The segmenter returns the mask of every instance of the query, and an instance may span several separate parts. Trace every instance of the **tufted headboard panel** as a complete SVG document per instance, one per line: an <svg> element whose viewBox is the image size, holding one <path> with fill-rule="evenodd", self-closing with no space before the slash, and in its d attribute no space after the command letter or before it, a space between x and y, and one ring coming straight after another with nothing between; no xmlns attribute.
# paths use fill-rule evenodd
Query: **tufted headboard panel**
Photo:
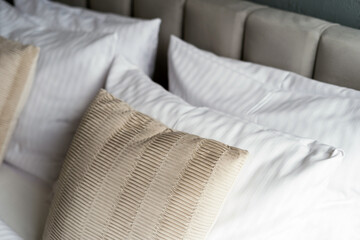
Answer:
<svg viewBox="0 0 360 240"><path fill-rule="evenodd" d="M154 79L163 85L167 84L166 58L170 35L174 34L203 49L211 51L219 55L253 62L295 72L314 79L360 90L360 30L349 28L315 18L284 11L245 1L237 0L101 0L78 0L74 1L68 0L59 0L59 1L100 11L116 13L141 18L151 18L160 17L162 21L156 71Z"/></svg>

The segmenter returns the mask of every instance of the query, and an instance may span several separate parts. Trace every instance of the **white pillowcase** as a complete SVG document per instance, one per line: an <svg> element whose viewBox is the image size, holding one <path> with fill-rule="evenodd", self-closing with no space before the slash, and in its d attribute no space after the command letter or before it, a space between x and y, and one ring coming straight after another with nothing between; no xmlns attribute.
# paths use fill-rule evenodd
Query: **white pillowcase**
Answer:
<svg viewBox="0 0 360 240"><path fill-rule="evenodd" d="M161 19L147 20L143 20L111 14L98 13L94 11L68 6L58 3L51 2L47 0L15 0L15 6L21 11L28 14L35 15L43 19L45 24L51 27L75 31L87 32L118 33L118 54L123 55L131 62L140 67L147 75L152 75L154 70L158 41L158 37Z"/></svg>
<svg viewBox="0 0 360 240"><path fill-rule="evenodd" d="M281 239L300 239L305 234L304 229L310 227L306 225L312 220L306 217L312 215L312 207L327 196L326 187L331 174L338 166L342 157L342 152L312 140L293 137L234 117L205 108L193 107L153 82L133 66L133 70L124 60L119 58L115 62L110 72L106 86L107 90L115 96L128 103L137 110L149 115L154 118L175 129L217 140L227 144L249 150L250 158L245 165L241 175L224 205L218 220L208 238L213 239ZM297 216L302 216L300 221Z"/></svg>
<svg viewBox="0 0 360 240"><path fill-rule="evenodd" d="M344 197L360 196L360 176L359 172L360 166L360 92L355 90L340 87L315 81L292 73L249 63L222 58L198 49L178 39L173 36L169 52L169 72L170 90L196 106L207 106L236 116L240 116L272 128L300 136L314 139L344 149L346 154L345 162L339 170L331 183L331 187Z"/></svg>
<svg viewBox="0 0 360 240"><path fill-rule="evenodd" d="M5 161L38 177L51 183L56 179L74 132L84 112L101 87L103 87L111 64L115 56L116 42L116 35L112 34L85 33L62 31L56 31L37 26L33 23L36 19L23 16L14 8L2 0L0 0L0 35L26 44L30 44L40 47L40 53L33 85L27 102L21 114L11 140L5 157Z"/></svg>
<svg viewBox="0 0 360 240"><path fill-rule="evenodd" d="M257 102L262 93L266 93L267 90L290 91L300 92L322 96L326 96L360 98L360 92L355 90L316 81L291 72L243 61L216 56L215 54L199 49L192 45L172 35L168 54L169 76L169 84L170 90L178 95L186 96L186 98L198 104L207 105L211 104L211 107L216 108L221 110L226 103L227 111L231 109L234 114L241 113L243 109L236 109L236 98L240 95L253 96L252 102Z"/></svg>
<svg viewBox="0 0 360 240"><path fill-rule="evenodd" d="M170 90L196 106L206 106L262 124L266 126L302 136L312 138L345 150L344 163L332 177L329 187L330 194L327 202L319 205L314 209L309 221L316 231L312 231L305 228L302 235L304 239L310 239L307 233L315 239L359 239L360 233L360 163L359 159L360 153L360 92L353 90L315 81L289 72L245 62L218 57L213 54L200 50L191 45L173 37L169 51L169 70Z"/></svg>

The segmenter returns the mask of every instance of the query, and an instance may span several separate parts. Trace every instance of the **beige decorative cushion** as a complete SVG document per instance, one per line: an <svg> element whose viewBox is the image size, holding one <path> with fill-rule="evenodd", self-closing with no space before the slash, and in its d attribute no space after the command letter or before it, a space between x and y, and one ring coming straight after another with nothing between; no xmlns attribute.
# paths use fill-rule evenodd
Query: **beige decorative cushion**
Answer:
<svg viewBox="0 0 360 240"><path fill-rule="evenodd" d="M11 136L19 115L22 109L30 91L35 70L39 52L38 48L33 46L21 44L4 38L0 36L0 163L2 162L6 147Z"/></svg>
<svg viewBox="0 0 360 240"><path fill-rule="evenodd" d="M55 190L55 195L47 221L43 239L204 239L215 220L220 208L243 165L247 152L215 141L172 130L148 116L134 110L126 104L102 90L87 111L78 129L66 159Z"/></svg>

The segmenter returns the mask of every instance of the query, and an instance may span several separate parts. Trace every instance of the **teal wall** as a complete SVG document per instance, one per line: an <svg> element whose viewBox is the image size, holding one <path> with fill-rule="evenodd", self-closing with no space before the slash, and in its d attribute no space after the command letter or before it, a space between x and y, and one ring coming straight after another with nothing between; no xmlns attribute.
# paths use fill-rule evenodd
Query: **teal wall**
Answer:
<svg viewBox="0 0 360 240"><path fill-rule="evenodd" d="M294 12L327 20L328 21L341 24L347 26L360 29L360 0L247 0L257 3L277 8Z"/></svg>

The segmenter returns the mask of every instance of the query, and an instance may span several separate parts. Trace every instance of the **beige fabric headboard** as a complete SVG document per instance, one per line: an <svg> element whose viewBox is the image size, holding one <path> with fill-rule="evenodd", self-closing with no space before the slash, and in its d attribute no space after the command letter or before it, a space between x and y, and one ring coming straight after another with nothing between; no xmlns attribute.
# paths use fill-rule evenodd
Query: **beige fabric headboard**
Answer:
<svg viewBox="0 0 360 240"><path fill-rule="evenodd" d="M284 11L240 0L100 0L58 0L60 1L101 11L110 12L142 18L150 18L161 17L162 23L156 73L154 79L164 85L167 84L166 60L169 37L172 33L203 49L211 51L219 55L249 61L292 71L317 80L360 90L360 30L353 29L310 17Z"/></svg>

